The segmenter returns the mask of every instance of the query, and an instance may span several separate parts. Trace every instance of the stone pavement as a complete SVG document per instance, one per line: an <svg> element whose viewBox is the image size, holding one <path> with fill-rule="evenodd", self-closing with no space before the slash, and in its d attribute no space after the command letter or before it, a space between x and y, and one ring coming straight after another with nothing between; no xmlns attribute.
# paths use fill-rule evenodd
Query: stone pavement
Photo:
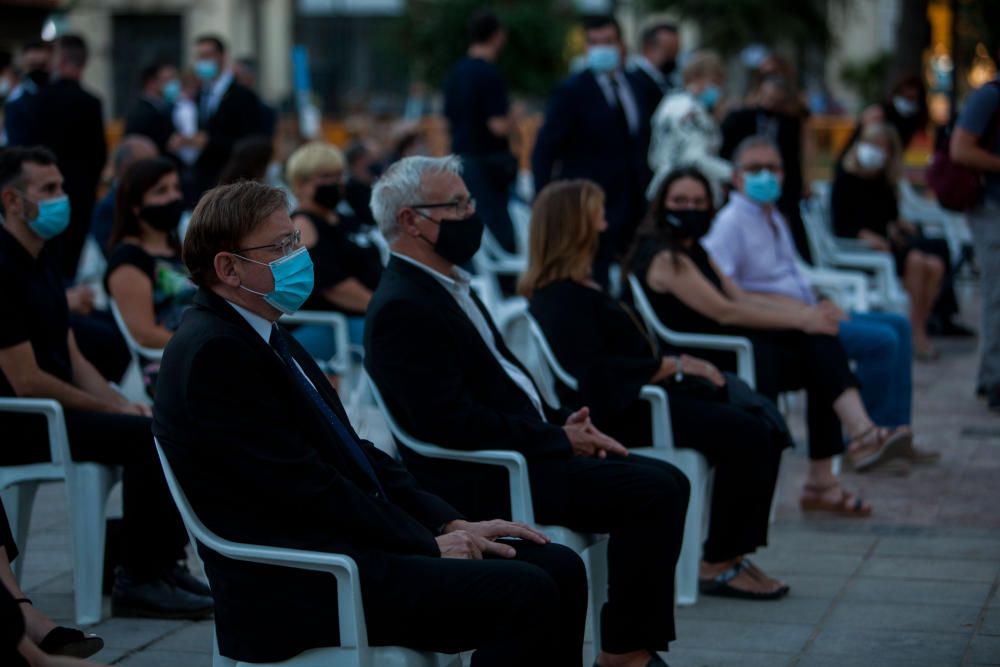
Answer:
<svg viewBox="0 0 1000 667"><path fill-rule="evenodd" d="M862 492L876 507L871 519L804 518L796 508L797 492L804 477L806 462L802 452L786 452L783 466L777 520L772 529L770 546L754 558L765 570L790 582L792 593L782 601L760 603L702 597L696 606L678 609L678 639L665 657L673 667L835 667L930 667L1000 665L1000 416L991 415L973 395L975 343L941 340L943 358L934 364L916 364L915 430L920 444L943 452L940 464L916 470L908 477L844 474L845 485ZM210 666L211 622L108 619L93 628L108 644L97 660L131 667ZM40 491L25 555L24 586L37 606L67 624L72 608L72 581L65 502L61 487L53 484Z"/></svg>

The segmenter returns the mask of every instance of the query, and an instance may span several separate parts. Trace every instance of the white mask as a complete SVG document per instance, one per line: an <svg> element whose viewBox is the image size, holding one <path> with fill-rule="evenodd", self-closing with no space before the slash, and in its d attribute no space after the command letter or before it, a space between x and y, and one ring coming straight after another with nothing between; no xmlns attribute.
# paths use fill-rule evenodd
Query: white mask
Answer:
<svg viewBox="0 0 1000 667"><path fill-rule="evenodd" d="M856 154L858 163L864 170L874 171L882 169L886 162L887 157L885 151L878 146L866 142L862 142L857 145Z"/></svg>
<svg viewBox="0 0 1000 667"><path fill-rule="evenodd" d="M898 95L893 97L892 103L895 109L902 117L907 118L914 116L919 112L919 105L915 102L903 96Z"/></svg>

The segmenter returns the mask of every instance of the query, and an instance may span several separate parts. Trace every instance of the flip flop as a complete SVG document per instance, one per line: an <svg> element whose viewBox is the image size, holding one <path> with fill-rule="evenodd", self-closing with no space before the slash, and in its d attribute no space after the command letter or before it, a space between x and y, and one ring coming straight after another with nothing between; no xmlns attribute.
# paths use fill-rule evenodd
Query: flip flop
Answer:
<svg viewBox="0 0 1000 667"><path fill-rule="evenodd" d="M731 568L713 578L699 580L699 590L703 595L730 598L757 600L774 600L779 599L787 595L790 589L786 584L774 591L768 592L760 592L748 591L736 588L729 583L742 572L749 571L752 577L758 578L754 571L761 572L745 558Z"/></svg>
<svg viewBox="0 0 1000 667"><path fill-rule="evenodd" d="M824 487L809 485L804 486L803 490L804 494L808 494L812 497L801 496L799 501L800 509L805 512L826 512L841 515L862 518L870 516L873 511L871 506L867 506L864 499L848 492L835 482L834 484ZM832 501L825 498L825 494L834 488L838 488L840 492L838 499ZM850 500L853 495L854 501Z"/></svg>
<svg viewBox="0 0 1000 667"><path fill-rule="evenodd" d="M847 454L855 471L864 472L886 461L897 458L908 458L912 449L913 432L906 429L895 429L891 431L874 425L860 435L851 440L847 449ZM867 455L858 457L852 456L850 452L851 445L865 441L874 430L877 436L875 451Z"/></svg>

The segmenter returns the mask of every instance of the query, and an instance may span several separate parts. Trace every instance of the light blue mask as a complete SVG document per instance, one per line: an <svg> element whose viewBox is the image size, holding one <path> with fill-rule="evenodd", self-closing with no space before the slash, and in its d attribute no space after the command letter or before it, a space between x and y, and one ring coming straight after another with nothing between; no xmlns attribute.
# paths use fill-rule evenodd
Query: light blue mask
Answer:
<svg viewBox="0 0 1000 667"><path fill-rule="evenodd" d="M292 314L299 310L312 293L314 285L314 270L313 263L306 247L302 247L286 256L269 263L261 262L238 255L235 255L246 261L269 267L274 280L274 289L268 293L262 293L241 285L242 289L263 297L264 301L285 314Z"/></svg>
<svg viewBox="0 0 1000 667"><path fill-rule="evenodd" d="M596 73L600 74L613 72L620 67L620 56L619 51L615 46L601 45L596 45L588 48L587 53L587 64L590 69Z"/></svg>
<svg viewBox="0 0 1000 667"><path fill-rule="evenodd" d="M162 91L163 98L168 103L173 103L178 97L181 91L181 82L177 79L172 79L165 84Z"/></svg>
<svg viewBox="0 0 1000 667"><path fill-rule="evenodd" d="M718 102L721 96L721 91L719 87L714 85L710 85L704 89L698 94L697 99L707 110L712 111Z"/></svg>
<svg viewBox="0 0 1000 667"><path fill-rule="evenodd" d="M212 59L199 59L194 64L193 68L196 75L201 81L210 81L215 79L219 73L219 67L217 62Z"/></svg>
<svg viewBox="0 0 1000 667"><path fill-rule="evenodd" d="M767 169L762 169L756 172L744 174L745 195L753 201L759 204L772 204L781 196L782 186L775 173Z"/></svg>
<svg viewBox="0 0 1000 667"><path fill-rule="evenodd" d="M33 220L28 221L28 226L36 235L45 240L52 239L66 230L70 221L70 203L67 195L63 195L58 197L37 202L38 213Z"/></svg>

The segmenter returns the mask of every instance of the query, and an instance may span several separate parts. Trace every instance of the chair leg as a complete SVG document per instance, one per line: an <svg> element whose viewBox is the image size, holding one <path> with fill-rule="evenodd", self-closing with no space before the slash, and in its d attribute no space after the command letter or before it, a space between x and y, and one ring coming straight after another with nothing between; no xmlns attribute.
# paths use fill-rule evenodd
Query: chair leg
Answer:
<svg viewBox="0 0 1000 667"><path fill-rule="evenodd" d="M22 555L11 564L16 580L20 582L23 569L24 555L26 550L33 504L39 486L39 482L26 481L15 485L1 492L5 510L8 514L8 518L13 536Z"/></svg>
<svg viewBox="0 0 1000 667"><path fill-rule="evenodd" d="M100 621L102 614L102 587L106 525L106 502L115 478L112 469L101 464L87 463L74 463L67 472L67 488L73 544L74 570L75 618L77 625L91 625Z"/></svg>
<svg viewBox="0 0 1000 667"><path fill-rule="evenodd" d="M707 490L707 475L703 466L693 461L694 465L678 465L691 482L691 493L685 520L683 543L676 570L676 596L678 605L685 606L693 605L697 602L698 592L699 567L703 545L705 516L708 509L706 500Z"/></svg>
<svg viewBox="0 0 1000 667"><path fill-rule="evenodd" d="M589 586L588 617L588 628L592 635L593 657L594 661L602 651L601 634L601 611L608 598L607 552L608 546L608 540L602 539L587 549L584 560L587 571Z"/></svg>

